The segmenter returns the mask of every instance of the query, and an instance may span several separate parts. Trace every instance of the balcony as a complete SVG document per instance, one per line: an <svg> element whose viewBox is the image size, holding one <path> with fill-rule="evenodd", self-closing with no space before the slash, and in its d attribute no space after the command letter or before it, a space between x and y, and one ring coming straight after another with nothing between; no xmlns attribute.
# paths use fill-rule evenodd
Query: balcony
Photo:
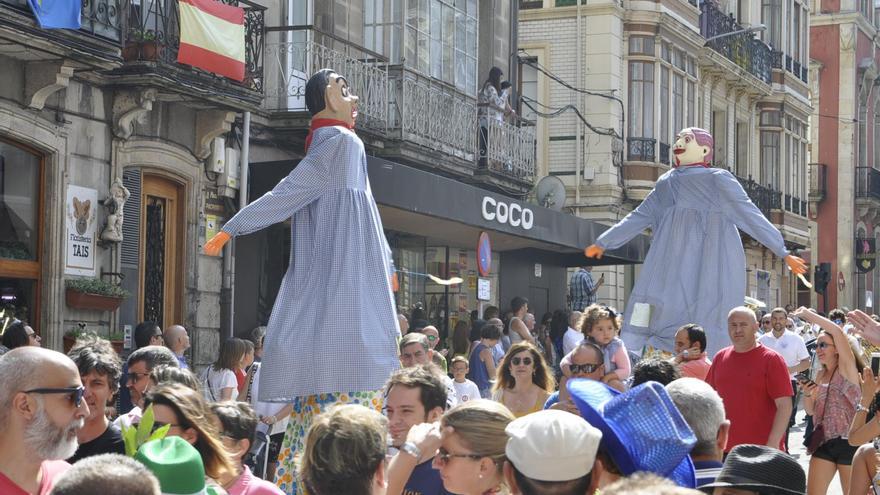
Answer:
<svg viewBox="0 0 880 495"><path fill-rule="evenodd" d="M670 145L662 142L660 142L659 145L660 150L659 153L660 154L659 159L660 163L666 165L670 165Z"/></svg>
<svg viewBox="0 0 880 495"><path fill-rule="evenodd" d="M123 0L83 0L81 10L81 26L80 30L42 29L38 27L26 0L0 0L0 37L31 49L6 51L3 53L14 58L19 58L19 53L26 61L45 60L55 60L76 55L79 61L99 68L109 68L119 64L119 51L123 29Z"/></svg>
<svg viewBox="0 0 880 495"><path fill-rule="evenodd" d="M771 188L760 185L749 176L748 178L736 177L751 200L765 216L769 219L771 215L771 210L778 210L782 208L782 193Z"/></svg>
<svg viewBox="0 0 880 495"><path fill-rule="evenodd" d="M809 190L809 201L819 203L825 199L827 192L827 167L825 164L817 163L811 163L809 166L809 179L810 183Z"/></svg>
<svg viewBox="0 0 880 495"><path fill-rule="evenodd" d="M880 170L870 167L856 167L856 173L855 177L856 185L856 200L864 198L876 200L880 200Z"/></svg>
<svg viewBox="0 0 880 495"><path fill-rule="evenodd" d="M643 138L629 137L627 140L627 160L632 161L655 162L655 146L656 140L651 138Z"/></svg>
<svg viewBox="0 0 880 495"><path fill-rule="evenodd" d="M225 100L234 105L246 102L256 109L262 99L263 86L264 20L265 7L247 0L221 0L227 4L242 7L245 13L245 79L239 82L186 65L176 63L180 42L180 27L178 3L170 0L127 0L122 9L126 17L124 43L122 54L126 64L110 74L118 85L151 83L159 86L161 90L205 98Z"/></svg>
<svg viewBox="0 0 880 495"><path fill-rule="evenodd" d="M308 124L310 117L305 106L304 89L309 76L318 69L330 66L346 76L354 93L360 97L357 127L369 150L379 156L429 169L441 169L445 172L478 180L486 177L507 187L523 190L532 187L535 173L536 138L534 125L524 121L490 123L487 133L486 159L481 161L479 155L479 130L477 100L442 81L427 77L407 67L390 64L385 56L307 26L270 28L266 48L266 107L272 114L272 126L280 132L289 131L296 140Z"/></svg>
<svg viewBox="0 0 880 495"><path fill-rule="evenodd" d="M742 33L721 37L708 42L707 46L720 54L753 76L767 84L771 83L771 49L760 40L754 37L754 33ZM730 15L726 15L717 7L715 2L701 2L700 32L703 37L707 39L745 29Z"/></svg>
<svg viewBox="0 0 880 495"><path fill-rule="evenodd" d="M784 196L784 203L783 207L786 212L792 213L796 215L803 216L807 216L807 202L802 200L795 196L786 194Z"/></svg>

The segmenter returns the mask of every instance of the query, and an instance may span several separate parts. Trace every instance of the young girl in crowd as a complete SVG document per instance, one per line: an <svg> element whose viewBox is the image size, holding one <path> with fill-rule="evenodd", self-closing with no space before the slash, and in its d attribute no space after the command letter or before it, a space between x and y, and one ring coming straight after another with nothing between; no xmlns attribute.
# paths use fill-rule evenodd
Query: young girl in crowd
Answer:
<svg viewBox="0 0 880 495"><path fill-rule="evenodd" d="M606 374L601 380L610 385L615 381L623 382L631 375L631 365L627 350L622 340L618 337L619 325L616 312L612 308L597 304L592 304L585 309L579 326L587 341L598 345L602 349ZM564 374L569 375L568 368L571 363L571 352L562 360L561 364Z"/></svg>

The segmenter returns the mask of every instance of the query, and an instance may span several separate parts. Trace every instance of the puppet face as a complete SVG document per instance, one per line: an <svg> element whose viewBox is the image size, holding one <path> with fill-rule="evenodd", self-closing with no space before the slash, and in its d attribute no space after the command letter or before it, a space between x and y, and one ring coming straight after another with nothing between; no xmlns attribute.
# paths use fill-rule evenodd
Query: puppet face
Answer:
<svg viewBox="0 0 880 495"><path fill-rule="evenodd" d="M328 85L325 90L325 98L327 117L343 121L348 123L353 126L357 117L357 103L360 99L350 92L348 83L345 78L335 73L330 75Z"/></svg>
<svg viewBox="0 0 880 495"><path fill-rule="evenodd" d="M701 164L705 163L708 154L711 149L707 146L702 146L697 143L695 135L692 132L688 131L679 134L674 144L673 149L677 166L684 166L688 165Z"/></svg>

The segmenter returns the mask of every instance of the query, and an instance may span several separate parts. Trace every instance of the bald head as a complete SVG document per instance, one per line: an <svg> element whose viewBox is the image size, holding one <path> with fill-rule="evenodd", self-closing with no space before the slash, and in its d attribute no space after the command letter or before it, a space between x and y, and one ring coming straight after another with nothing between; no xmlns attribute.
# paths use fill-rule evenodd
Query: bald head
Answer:
<svg viewBox="0 0 880 495"><path fill-rule="evenodd" d="M181 355L190 345L189 337L186 328L180 325L172 325L163 331L163 336L166 346L170 349L177 355Z"/></svg>
<svg viewBox="0 0 880 495"><path fill-rule="evenodd" d="M439 342L439 332L437 328L432 325L424 327L420 332L425 335L428 339L431 349L435 348Z"/></svg>
<svg viewBox="0 0 880 495"><path fill-rule="evenodd" d="M569 327L576 329L577 329L578 322L581 320L582 316L582 312L578 311L572 311L569 318Z"/></svg>
<svg viewBox="0 0 880 495"><path fill-rule="evenodd" d="M13 399L17 393L36 388L61 388L81 385L80 377L78 369L72 360L63 354L52 350L38 347L27 346L14 349L0 357L0 387L0 432L4 429L8 422Z"/></svg>
<svg viewBox="0 0 880 495"><path fill-rule="evenodd" d="M757 326L757 318L754 311L744 306L740 306L732 309L728 314L728 320L729 320L736 315L747 318Z"/></svg>

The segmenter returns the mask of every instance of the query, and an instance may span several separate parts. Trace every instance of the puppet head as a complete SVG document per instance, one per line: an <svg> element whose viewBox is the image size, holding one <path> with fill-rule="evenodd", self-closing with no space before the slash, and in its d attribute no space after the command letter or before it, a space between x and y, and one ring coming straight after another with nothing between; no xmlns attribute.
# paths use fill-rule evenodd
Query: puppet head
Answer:
<svg viewBox="0 0 880 495"><path fill-rule="evenodd" d="M350 93L347 80L331 69L321 69L312 76L307 83L305 90L305 101L308 109L313 118L321 118L339 120L353 126L357 116L357 107L358 97Z"/></svg>
<svg viewBox="0 0 880 495"><path fill-rule="evenodd" d="M714 142L713 138L709 132L700 128L692 127L681 130L678 135L672 149L675 156L675 167L694 165L710 166L712 158Z"/></svg>

